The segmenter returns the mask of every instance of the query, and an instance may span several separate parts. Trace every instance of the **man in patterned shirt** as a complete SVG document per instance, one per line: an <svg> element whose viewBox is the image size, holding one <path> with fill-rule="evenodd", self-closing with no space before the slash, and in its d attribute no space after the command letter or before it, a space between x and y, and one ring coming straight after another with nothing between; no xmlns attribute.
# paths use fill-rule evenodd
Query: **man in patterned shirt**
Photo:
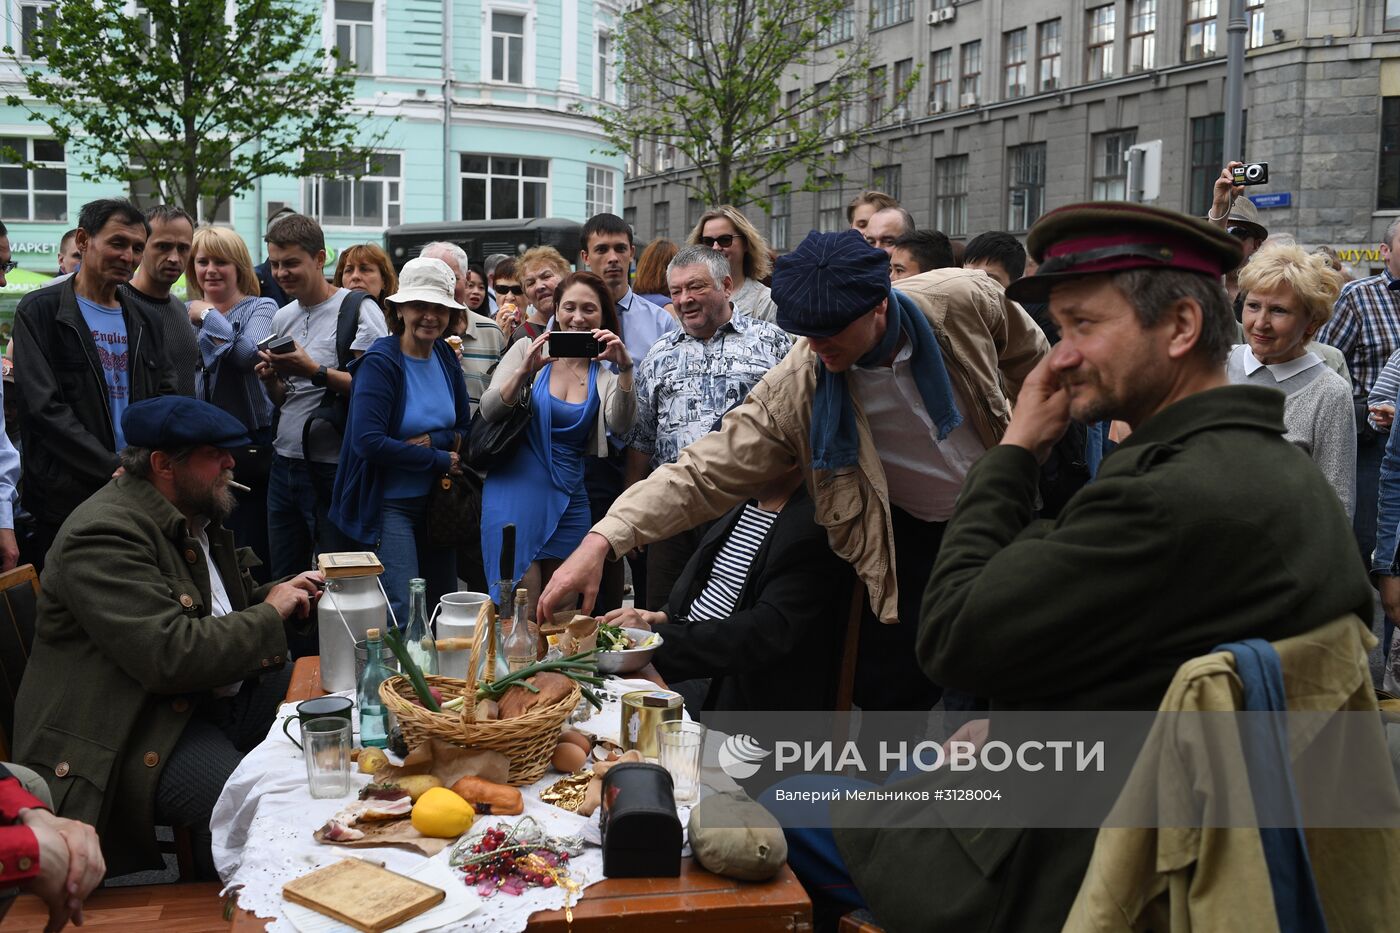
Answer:
<svg viewBox="0 0 1400 933"><path fill-rule="evenodd" d="M1380 248L1385 264L1380 274L1354 281L1344 287L1334 307L1333 317L1317 332L1316 341L1335 347L1344 354L1351 374L1357 429L1356 478L1356 505L1353 527L1364 559L1369 561L1376 544L1376 512L1379 469L1385 446L1385 435L1375 430L1368 422L1367 399L1386 361L1400 346L1400 217L1390 223Z"/></svg>
<svg viewBox="0 0 1400 933"><path fill-rule="evenodd" d="M745 399L750 389L792 348L791 339L775 325L749 317L735 310L731 301L732 282L726 258L715 250L700 246L689 246L679 252L668 265L668 284L681 327L658 338L636 371L637 420L628 440L627 486L644 479L655 467L674 462L685 447L714 428L722 415ZM704 532L702 527L650 545L647 558L647 606L661 607Z"/></svg>

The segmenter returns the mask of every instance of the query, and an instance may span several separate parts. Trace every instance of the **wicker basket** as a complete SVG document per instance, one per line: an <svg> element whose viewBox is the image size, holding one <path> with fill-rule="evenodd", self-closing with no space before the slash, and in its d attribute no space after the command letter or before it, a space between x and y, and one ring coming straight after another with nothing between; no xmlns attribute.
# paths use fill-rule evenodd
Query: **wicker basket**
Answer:
<svg viewBox="0 0 1400 933"><path fill-rule="evenodd" d="M406 743L411 748L433 737L464 747L485 749L500 752L510 759L508 783L519 786L533 783L545 773L559 740L562 727L581 699L581 692L576 682L567 696L551 704L536 707L521 716L505 720L475 722L476 672L482 652L486 654L485 677L492 680L495 664L495 609L490 602L483 605L477 621L466 680L429 675L424 678L447 698L462 696L466 698L459 714L447 711L434 713L412 702L416 694L409 680L401 675L386 679L380 687L381 698L396 717Z"/></svg>

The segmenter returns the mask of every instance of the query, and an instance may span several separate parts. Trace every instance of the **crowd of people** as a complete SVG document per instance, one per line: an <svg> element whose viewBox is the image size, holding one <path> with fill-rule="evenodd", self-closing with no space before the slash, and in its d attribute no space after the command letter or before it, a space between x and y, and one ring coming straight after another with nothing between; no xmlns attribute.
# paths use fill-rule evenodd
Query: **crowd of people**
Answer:
<svg viewBox="0 0 1400 933"><path fill-rule="evenodd" d="M43 574L33 651L18 697L11 757L40 776L60 817L97 827L102 854L78 831L67 834L79 884L49 898L59 915L79 907L95 863L120 874L156 864L155 824L190 826L207 875L209 818L225 779L266 731L295 656L314 653L318 553L373 550L396 624L407 624L409 580L426 580L429 605L459 587L484 591L500 565L504 526L516 526L513 574L528 589L531 620L575 610L667 633L654 664L699 719L711 711L829 709L848 701L864 710L1155 709L1179 665L1228 641L1295 636L1351 612L1369 624L1374 582L1389 620L1400 615L1400 444L1392 431L1400 371L1400 220L1387 229L1382 273L1349 282L1333 257L1270 234L1225 167L1207 219L1122 202L1076 205L1046 214L1026 238L995 230L955 243L882 192L864 191L848 205L849 230L813 233L780 257L741 210L724 204L703 213L683 245L659 239L640 251L623 219L602 213L583 224L576 257L545 245L475 264L457 243L429 243L398 269L374 243L345 248L328 280L325 234L314 218L286 210L269 221L261 266L238 234L163 205L144 212L119 198L89 202L60 250L65 277L23 298L15 317L8 433L0 430L0 562L32 562ZM792 834L793 866L836 866L845 884L813 886L840 908L866 905L895 929L927 925L929 904L909 897L910 872L966 876L969 856L948 832ZM1004 879L935 908L948 929L1028 929L1017 922L1066 916L1093 846L1092 832L1007 831ZM443 478L465 482L480 520L447 543L435 532L432 493ZM519 425L482 470L467 461L471 432ZM1024 901L1008 914L996 901L1012 887Z"/></svg>

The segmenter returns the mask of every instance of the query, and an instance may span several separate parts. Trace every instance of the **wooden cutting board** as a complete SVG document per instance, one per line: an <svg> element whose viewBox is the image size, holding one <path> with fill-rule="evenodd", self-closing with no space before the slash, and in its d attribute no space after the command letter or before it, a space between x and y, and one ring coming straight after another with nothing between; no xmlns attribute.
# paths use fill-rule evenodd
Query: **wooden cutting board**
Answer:
<svg viewBox="0 0 1400 933"><path fill-rule="evenodd" d="M447 892L402 875L357 859L346 859L287 883L282 890L285 899L337 919L365 933L380 933L424 912L443 900Z"/></svg>

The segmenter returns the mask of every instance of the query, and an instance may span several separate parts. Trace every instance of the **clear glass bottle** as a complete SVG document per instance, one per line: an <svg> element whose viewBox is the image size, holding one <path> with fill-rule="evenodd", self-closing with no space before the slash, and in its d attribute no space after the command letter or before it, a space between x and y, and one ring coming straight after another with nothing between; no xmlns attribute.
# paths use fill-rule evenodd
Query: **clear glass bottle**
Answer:
<svg viewBox="0 0 1400 933"><path fill-rule="evenodd" d="M516 590L514 606L514 622L506 643L507 665L511 673L535 663L537 659L535 638L530 634L527 616L527 589L521 588Z"/></svg>
<svg viewBox="0 0 1400 933"><path fill-rule="evenodd" d="M434 675L439 673L435 636L429 626L426 607L426 581L422 578L413 578L409 584L409 617L405 638L405 647L424 675Z"/></svg>
<svg viewBox="0 0 1400 933"><path fill-rule="evenodd" d="M386 747L389 727L388 713L383 704L379 691L380 685L390 674L381 661L382 649L381 631L377 628L369 628L366 639L367 661L357 687L357 702L360 726L360 744L365 747Z"/></svg>

